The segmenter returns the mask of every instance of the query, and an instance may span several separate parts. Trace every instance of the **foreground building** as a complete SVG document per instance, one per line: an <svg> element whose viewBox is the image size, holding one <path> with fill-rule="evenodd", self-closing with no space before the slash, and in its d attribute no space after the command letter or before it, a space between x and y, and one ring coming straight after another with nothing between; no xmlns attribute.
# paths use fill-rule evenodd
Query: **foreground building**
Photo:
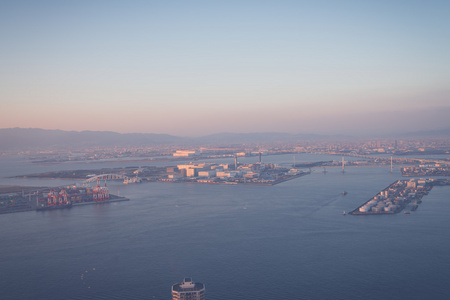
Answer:
<svg viewBox="0 0 450 300"><path fill-rule="evenodd" d="M187 300L205 300L205 286L201 283L197 283L193 282L191 278L184 278L183 282L172 285L172 300L180 300L182 299Z"/></svg>

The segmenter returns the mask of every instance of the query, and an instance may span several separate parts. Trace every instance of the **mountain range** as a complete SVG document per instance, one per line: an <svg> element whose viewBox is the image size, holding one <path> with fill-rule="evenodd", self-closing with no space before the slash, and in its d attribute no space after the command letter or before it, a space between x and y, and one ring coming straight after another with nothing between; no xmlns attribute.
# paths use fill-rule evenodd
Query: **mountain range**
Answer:
<svg viewBox="0 0 450 300"><path fill-rule="evenodd" d="M278 132L258 133L221 133L209 135L201 137L182 137L165 134L139 133L120 133L108 131L73 131L51 130L32 128L6 128L0 130L0 151L15 150L46 149L68 149L94 147L131 146L174 145L207 145L259 143L270 142L293 142L303 140L326 140L353 139L356 137L341 135L296 134ZM421 137L446 137L450 138L450 128L442 130L406 133L398 136L398 138Z"/></svg>

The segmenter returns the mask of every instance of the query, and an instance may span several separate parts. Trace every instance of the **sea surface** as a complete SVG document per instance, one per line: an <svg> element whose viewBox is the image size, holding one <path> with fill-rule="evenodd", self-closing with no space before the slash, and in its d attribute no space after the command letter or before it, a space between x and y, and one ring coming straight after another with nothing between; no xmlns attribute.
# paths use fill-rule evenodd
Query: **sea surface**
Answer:
<svg viewBox="0 0 450 300"><path fill-rule="evenodd" d="M127 197L131 201L78 207L58 211L28 212L0 215L0 299L171 299L170 286L186 277L205 284L207 300L249 299L449 299L450 257L450 187L434 187L417 210L409 215L354 216L342 214L356 208L401 176L397 169L392 175L389 167L361 168L346 168L343 174L340 168L314 168L311 174L273 186L216 185L169 183L146 183L131 185L109 184L112 193ZM71 184L64 180L13 179L8 176L42 172L53 170L127 166L127 162L94 164L35 165L25 159L16 157L0 157L0 184L16 184L34 186ZM335 156L296 154L296 162L341 160ZM287 165L293 161L293 155L263 156L263 162L273 162ZM242 158L242 162L255 162L257 158ZM152 163L156 165L174 165L174 163Z"/></svg>

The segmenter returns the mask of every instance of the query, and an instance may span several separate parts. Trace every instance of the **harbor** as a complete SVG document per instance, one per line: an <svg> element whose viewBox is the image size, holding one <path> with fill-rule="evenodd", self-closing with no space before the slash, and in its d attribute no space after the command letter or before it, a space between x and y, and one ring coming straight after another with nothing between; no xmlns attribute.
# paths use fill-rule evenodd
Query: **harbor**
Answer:
<svg viewBox="0 0 450 300"><path fill-rule="evenodd" d="M128 198L118 196L109 193L109 190L106 185L102 186L98 183L95 187L85 186L45 187L33 187L23 188L19 192L17 187L2 187L0 195L0 214L33 211L39 211L61 209L66 209L74 206L87 205L102 204L125 201L129 201Z"/></svg>

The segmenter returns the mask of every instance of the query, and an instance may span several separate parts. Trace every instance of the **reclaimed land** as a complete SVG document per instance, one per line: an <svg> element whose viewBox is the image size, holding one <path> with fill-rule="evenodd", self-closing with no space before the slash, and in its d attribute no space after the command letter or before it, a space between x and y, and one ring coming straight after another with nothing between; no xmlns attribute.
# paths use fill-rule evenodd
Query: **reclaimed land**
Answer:
<svg viewBox="0 0 450 300"><path fill-rule="evenodd" d="M375 215L388 214L392 214L400 212L404 207L396 211L382 212L360 212L359 209L375 198L373 197L372 197L361 205L349 213L351 215ZM395 183L396 182L394 182L384 189L381 191L385 191L392 187Z"/></svg>
<svg viewBox="0 0 450 300"><path fill-rule="evenodd" d="M422 197L428 193L434 186L441 186L450 185L450 180L441 179L439 180L435 180L431 182L426 184L423 188L414 192L415 196L406 198L403 202L400 203L396 209L389 211L374 211L364 212L360 211L360 208L366 205L371 201L381 194L381 192L364 203L348 214L355 215L378 215L395 214L400 212L408 206L412 201L413 203L411 210L415 211L420 203L422 203ZM394 196L398 196L400 193L405 191L406 180L400 181L400 180L391 184L383 190L383 192L389 190L395 186L398 182L402 182L405 184L395 189ZM404 190L400 190L401 187Z"/></svg>
<svg viewBox="0 0 450 300"><path fill-rule="evenodd" d="M25 207L20 207L18 208L14 208L0 209L0 215L3 214L16 213L20 212L35 211L36 209L37 208Z"/></svg>
<svg viewBox="0 0 450 300"><path fill-rule="evenodd" d="M17 193L19 193L31 191L35 191L39 189L42 189L42 187L23 186L7 185L0 185L0 194Z"/></svg>
<svg viewBox="0 0 450 300"><path fill-rule="evenodd" d="M140 167L134 167L112 168L108 168L85 170L68 170L49 172L33 174L13 176L12 178L53 179L78 180L84 180L88 179L90 175L94 174L98 175L107 174L120 174L128 176L134 176L132 172ZM152 176L159 175L164 172L165 172L166 168L164 167L148 167L147 166L143 167L147 170L147 176Z"/></svg>
<svg viewBox="0 0 450 300"><path fill-rule="evenodd" d="M22 203L9 207L0 204L0 214L5 214L22 212L33 211L37 211L36 204L34 200L30 201L27 197L22 197L18 194L16 199ZM104 204L116 202L129 201L129 199L127 198L111 194L110 195L110 199L107 201L98 202L92 201L87 202L73 203L72 206L95 205L100 204ZM19 190L15 189L10 189L9 191L13 190L18 192L22 192L26 187L20 187L23 188ZM7 192L3 194L10 194L13 192ZM31 188L28 190L36 190ZM1 190L5 192L5 189ZM18 186L14 188L19 188Z"/></svg>
<svg viewBox="0 0 450 300"><path fill-rule="evenodd" d="M157 180L157 182L170 183L188 183L203 184L226 185L252 185L267 186L271 186L297 178L310 174L310 172L305 172L300 174L294 175L287 175L273 181L267 182L250 181L246 182L226 181L220 181L198 180L187 181L177 180L166 180L168 179Z"/></svg>

